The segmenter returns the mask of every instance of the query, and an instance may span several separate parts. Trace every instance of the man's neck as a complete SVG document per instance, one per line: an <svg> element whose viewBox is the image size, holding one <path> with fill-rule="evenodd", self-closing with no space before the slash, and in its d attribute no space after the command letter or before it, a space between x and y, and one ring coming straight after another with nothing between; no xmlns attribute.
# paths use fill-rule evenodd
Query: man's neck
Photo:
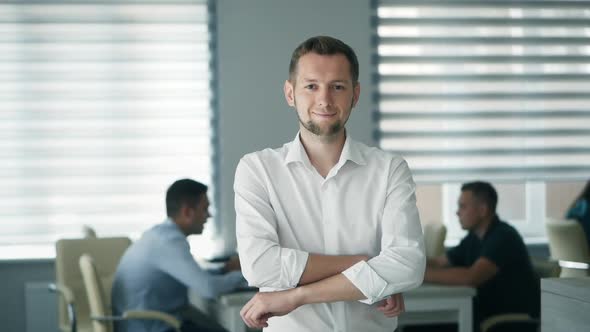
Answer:
<svg viewBox="0 0 590 332"><path fill-rule="evenodd" d="M300 139L311 163L321 176L325 178L331 169L336 165L340 158L341 153L343 149L346 138L345 129L342 130L334 136L317 136L303 129L300 132Z"/></svg>
<svg viewBox="0 0 590 332"><path fill-rule="evenodd" d="M170 218L170 219L178 228L184 235L186 237L188 237L189 234L187 234L183 226L182 221L179 220L174 218Z"/></svg>
<svg viewBox="0 0 590 332"><path fill-rule="evenodd" d="M480 222L480 223L474 231L474 232L478 237L479 239L483 239L483 238L487 232L495 218L495 216L493 215L486 218Z"/></svg>

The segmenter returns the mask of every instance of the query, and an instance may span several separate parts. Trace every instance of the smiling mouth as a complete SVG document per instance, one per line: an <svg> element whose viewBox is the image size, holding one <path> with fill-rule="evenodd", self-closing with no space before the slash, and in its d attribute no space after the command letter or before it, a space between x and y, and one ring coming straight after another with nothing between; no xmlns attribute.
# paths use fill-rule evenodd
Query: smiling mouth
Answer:
<svg viewBox="0 0 590 332"><path fill-rule="evenodd" d="M336 113L312 113L315 115L321 117L331 117L336 115Z"/></svg>

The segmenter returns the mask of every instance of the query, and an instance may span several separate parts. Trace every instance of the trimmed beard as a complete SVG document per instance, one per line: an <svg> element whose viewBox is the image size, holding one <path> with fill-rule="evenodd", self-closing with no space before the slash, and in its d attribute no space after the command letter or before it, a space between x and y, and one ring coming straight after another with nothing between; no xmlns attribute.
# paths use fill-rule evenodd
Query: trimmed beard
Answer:
<svg viewBox="0 0 590 332"><path fill-rule="evenodd" d="M307 121L308 122L303 122L299 115L297 111L296 100L294 95L293 100L295 107L296 113L299 121L308 131L317 136L333 136L340 131L343 127L343 126L340 120L330 126L326 132L322 132L321 127L316 123L311 120ZM352 108L352 103L351 104L351 110Z"/></svg>

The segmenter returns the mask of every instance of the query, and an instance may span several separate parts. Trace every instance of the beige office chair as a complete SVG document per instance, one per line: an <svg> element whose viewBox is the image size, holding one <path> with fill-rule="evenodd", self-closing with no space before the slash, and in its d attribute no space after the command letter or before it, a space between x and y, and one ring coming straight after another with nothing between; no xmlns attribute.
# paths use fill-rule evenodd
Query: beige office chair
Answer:
<svg viewBox="0 0 590 332"><path fill-rule="evenodd" d="M110 279L109 274L101 275L93 258L87 254L83 254L79 260L79 265L90 308L90 317L92 321L93 332L113 332L112 322L116 320L141 319L158 320L165 322L177 331L180 331L181 322L173 316L166 313L155 311L127 311L121 316L113 316L110 307L110 301L108 301L106 294L110 293L110 287L106 288L103 287L103 279ZM100 272L104 271L101 267Z"/></svg>
<svg viewBox="0 0 590 332"><path fill-rule="evenodd" d="M61 239L56 244L56 259L55 263L56 275L56 283L51 287L63 296L58 297L59 315L58 321L60 330L64 332L88 332L92 331L87 298L78 264L79 258L82 254L87 253L95 256L105 271L111 271L104 284L112 284L112 277L122 255L132 242L126 237L97 238L91 237L80 239Z"/></svg>
<svg viewBox="0 0 590 332"><path fill-rule="evenodd" d="M548 238L551 257L559 262L561 269L560 277L588 277L588 266L590 263L590 255L588 245L583 228L579 223L574 220L565 220L547 219L546 228Z"/></svg>
<svg viewBox="0 0 590 332"><path fill-rule="evenodd" d="M510 313L508 314L502 314L489 317L480 324L480 328L481 332L503 332L510 331L529 332L538 331L539 327L539 320L534 318L527 314L517 313Z"/></svg>
<svg viewBox="0 0 590 332"><path fill-rule="evenodd" d="M426 255L429 258L437 257L445 253L444 241L445 241L447 231L445 225L441 223L435 224L425 224L423 227L424 239Z"/></svg>

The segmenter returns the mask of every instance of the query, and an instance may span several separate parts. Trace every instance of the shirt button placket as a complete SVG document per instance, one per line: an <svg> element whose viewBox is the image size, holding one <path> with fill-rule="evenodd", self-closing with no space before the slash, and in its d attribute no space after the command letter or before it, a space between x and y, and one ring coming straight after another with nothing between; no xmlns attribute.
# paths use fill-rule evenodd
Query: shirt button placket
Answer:
<svg viewBox="0 0 590 332"><path fill-rule="evenodd" d="M333 195L330 190L333 184L333 179L329 179L323 182L321 189L322 191L322 222L324 229L324 234L325 248L326 254L333 255L340 254L338 253L337 242L338 230L336 229L337 225L334 220L333 215L333 209L338 208L334 204L334 199Z"/></svg>

